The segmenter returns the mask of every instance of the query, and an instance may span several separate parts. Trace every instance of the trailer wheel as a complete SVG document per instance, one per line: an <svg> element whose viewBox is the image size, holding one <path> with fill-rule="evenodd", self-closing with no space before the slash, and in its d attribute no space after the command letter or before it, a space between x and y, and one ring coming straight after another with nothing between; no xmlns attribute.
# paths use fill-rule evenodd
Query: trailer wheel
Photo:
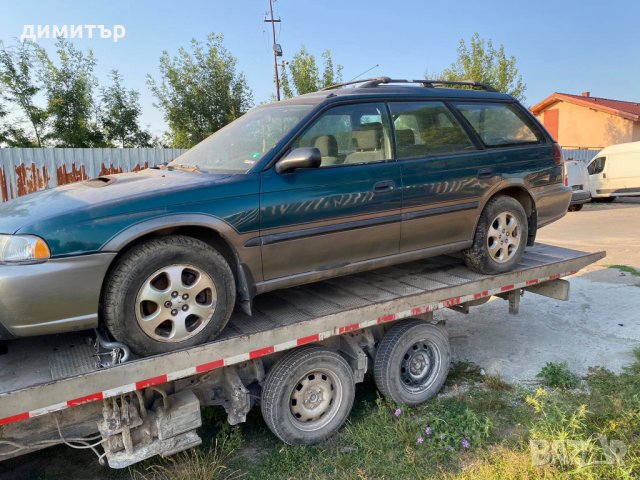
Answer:
<svg viewBox="0 0 640 480"><path fill-rule="evenodd" d="M374 364L374 378L379 391L387 398L397 403L416 405L422 403L436 395L441 388L448 374L450 361L450 349L448 337L443 327L418 320L407 320L393 326L382 339L377 348Z"/></svg>
<svg viewBox="0 0 640 480"><path fill-rule="evenodd" d="M568 209L569 212L573 212L582 210L583 206L583 204L573 204L569 206Z"/></svg>
<svg viewBox="0 0 640 480"><path fill-rule="evenodd" d="M294 350L284 356L276 363L267 376L262 394L261 407L263 417L270 430L282 441L291 445L309 445L324 441L338 431L346 420L351 410L355 394L355 386L352 369L344 358L339 354L323 347L310 346Z"/></svg>

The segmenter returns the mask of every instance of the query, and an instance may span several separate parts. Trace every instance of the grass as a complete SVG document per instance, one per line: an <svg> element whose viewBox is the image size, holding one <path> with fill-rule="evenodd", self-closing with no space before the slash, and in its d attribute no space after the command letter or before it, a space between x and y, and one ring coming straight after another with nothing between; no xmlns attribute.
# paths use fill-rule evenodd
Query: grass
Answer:
<svg viewBox="0 0 640 480"><path fill-rule="evenodd" d="M633 267L626 265L608 265L608 268L616 269L622 272L624 272L632 275L633 276L640 276L640 271Z"/></svg>
<svg viewBox="0 0 640 480"><path fill-rule="evenodd" d="M577 375L570 371L566 363L560 363L548 362L537 375L537 378L541 378L546 385L555 388L573 389L576 388L580 385L580 380Z"/></svg>
<svg viewBox="0 0 640 480"><path fill-rule="evenodd" d="M322 445L305 447L291 447L278 442L267 429L257 410L252 411L247 423L236 427L224 426L224 417L218 410L209 410L206 416L206 445L195 453L185 454L173 460L153 460L131 475L135 480L256 478L263 479L438 479L455 480L488 479L627 479L640 478L640 349L634 363L618 375L601 368L592 369L584 380L584 388L574 389L576 378L563 364L549 364L540 372L548 385L534 389L508 384L499 377L483 375L478 367L467 363L454 366L443 395L421 406L411 408L391 403L379 397L370 378L358 386L356 402L348 423L338 434Z"/></svg>

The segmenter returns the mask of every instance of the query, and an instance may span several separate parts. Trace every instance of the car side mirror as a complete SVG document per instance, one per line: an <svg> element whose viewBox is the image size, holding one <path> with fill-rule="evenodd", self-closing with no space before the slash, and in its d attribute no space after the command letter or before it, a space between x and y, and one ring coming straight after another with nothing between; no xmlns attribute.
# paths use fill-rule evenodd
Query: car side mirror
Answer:
<svg viewBox="0 0 640 480"><path fill-rule="evenodd" d="M319 149L314 147L301 147L293 150L277 162L275 168L278 174L286 173L301 168L318 168L321 163L321 153Z"/></svg>

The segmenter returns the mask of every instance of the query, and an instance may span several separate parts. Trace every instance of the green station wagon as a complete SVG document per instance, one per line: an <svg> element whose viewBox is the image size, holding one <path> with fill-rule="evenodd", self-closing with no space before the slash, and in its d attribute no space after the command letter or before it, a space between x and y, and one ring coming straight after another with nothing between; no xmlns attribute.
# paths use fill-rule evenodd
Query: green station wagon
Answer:
<svg viewBox="0 0 640 480"><path fill-rule="evenodd" d="M487 274L507 271L517 265L526 246L534 243L537 229L564 216L572 193L563 183L562 152L542 126L513 98L478 83L466 82L463 88L441 88L455 82L393 80L383 77L336 86L281 102L257 107L166 165L134 173L110 175L29 195L0 206L0 339L105 327L113 338L145 356L203 343L221 332L236 305L250 314L253 297L264 292L446 253L462 252L469 268Z"/></svg>

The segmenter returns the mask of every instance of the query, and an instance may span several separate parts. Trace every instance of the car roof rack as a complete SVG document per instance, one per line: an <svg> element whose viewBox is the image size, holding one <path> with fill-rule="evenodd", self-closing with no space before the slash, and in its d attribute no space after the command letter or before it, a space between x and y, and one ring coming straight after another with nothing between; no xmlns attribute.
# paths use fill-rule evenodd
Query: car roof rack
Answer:
<svg viewBox="0 0 640 480"><path fill-rule="evenodd" d="M392 79L389 77L376 77L365 79L357 80L335 84L321 89L321 91L333 90L350 85L361 84L359 88L369 88L376 87L382 84L394 84L403 83L420 84L428 88L436 88L436 85L466 86L479 88L491 92L498 92L493 87L485 83L477 82L472 80L456 81L441 80L419 79L415 80L405 79Z"/></svg>

